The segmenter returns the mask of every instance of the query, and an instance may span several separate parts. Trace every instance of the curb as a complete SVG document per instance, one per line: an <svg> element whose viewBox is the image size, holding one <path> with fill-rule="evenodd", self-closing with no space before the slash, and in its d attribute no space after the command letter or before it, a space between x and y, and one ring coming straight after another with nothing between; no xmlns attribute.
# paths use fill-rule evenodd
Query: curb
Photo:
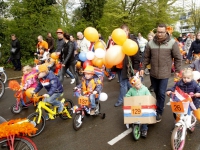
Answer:
<svg viewBox="0 0 200 150"><path fill-rule="evenodd" d="M22 78L22 76L18 76L18 77L9 78L6 80L11 80L18 79Z"/></svg>

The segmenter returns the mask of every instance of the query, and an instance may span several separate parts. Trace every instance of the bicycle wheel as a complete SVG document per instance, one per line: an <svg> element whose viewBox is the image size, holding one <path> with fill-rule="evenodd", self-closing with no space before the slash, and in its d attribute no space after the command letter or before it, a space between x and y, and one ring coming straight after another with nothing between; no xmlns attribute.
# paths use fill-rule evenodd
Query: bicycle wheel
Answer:
<svg viewBox="0 0 200 150"><path fill-rule="evenodd" d="M133 124L133 128L132 132L134 140L137 140L135 141L139 140L139 139L141 135L140 126L137 124Z"/></svg>
<svg viewBox="0 0 200 150"><path fill-rule="evenodd" d="M7 76L5 72L3 71L4 72L0 72L0 78L3 82L4 83L8 82L7 81Z"/></svg>
<svg viewBox="0 0 200 150"><path fill-rule="evenodd" d="M5 86L2 80L0 78L0 99L2 97L5 91Z"/></svg>
<svg viewBox="0 0 200 150"><path fill-rule="evenodd" d="M0 124L4 122L6 122L6 121L1 115L0 117Z"/></svg>
<svg viewBox="0 0 200 150"><path fill-rule="evenodd" d="M177 126L179 127L175 127L172 133L171 140L171 145L173 150L182 150L184 148L185 142L185 136L183 141L182 139L181 141L181 139L183 135L183 127L181 126Z"/></svg>
<svg viewBox="0 0 200 150"><path fill-rule="evenodd" d="M38 113L33 113L31 114L26 118L29 119L30 123L31 123L38 129L35 134L32 134L31 137L34 137L40 134L43 130L45 126L45 120L43 116L41 116L41 120L40 120L39 124L37 123L39 115Z"/></svg>
<svg viewBox="0 0 200 150"><path fill-rule="evenodd" d="M71 117L73 114L73 110L72 109L74 104L73 104L72 100L69 99L65 100L64 105L64 106L68 111ZM59 117L64 120L68 119L68 115L67 117L66 113L62 114L60 114Z"/></svg>
<svg viewBox="0 0 200 150"><path fill-rule="evenodd" d="M83 119L81 114L79 113L80 114L76 114L73 121L73 126L74 130L78 131L82 126L83 122Z"/></svg>
<svg viewBox="0 0 200 150"><path fill-rule="evenodd" d="M11 106L11 111L13 114L17 114L21 112L22 108L19 104L18 108L15 103L14 105Z"/></svg>
<svg viewBox="0 0 200 150"><path fill-rule="evenodd" d="M26 137L22 137L16 136L14 140L14 150L37 150L37 148L34 142L30 139ZM9 146L8 139L4 138L2 139L0 139L0 150L10 150Z"/></svg>

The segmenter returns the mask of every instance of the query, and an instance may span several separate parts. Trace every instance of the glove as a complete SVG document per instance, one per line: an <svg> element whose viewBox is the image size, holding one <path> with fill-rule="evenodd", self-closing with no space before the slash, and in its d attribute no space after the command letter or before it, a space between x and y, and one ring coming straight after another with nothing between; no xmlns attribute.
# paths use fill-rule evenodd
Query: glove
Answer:
<svg viewBox="0 0 200 150"><path fill-rule="evenodd" d="M88 93L88 91L83 91L83 95L89 94Z"/></svg>
<svg viewBox="0 0 200 150"><path fill-rule="evenodd" d="M50 97L49 94L44 94L42 95L46 98Z"/></svg>
<svg viewBox="0 0 200 150"><path fill-rule="evenodd" d="M97 91L93 91L93 94L97 94Z"/></svg>
<svg viewBox="0 0 200 150"><path fill-rule="evenodd" d="M79 88L75 87L74 86L73 91L75 91Z"/></svg>

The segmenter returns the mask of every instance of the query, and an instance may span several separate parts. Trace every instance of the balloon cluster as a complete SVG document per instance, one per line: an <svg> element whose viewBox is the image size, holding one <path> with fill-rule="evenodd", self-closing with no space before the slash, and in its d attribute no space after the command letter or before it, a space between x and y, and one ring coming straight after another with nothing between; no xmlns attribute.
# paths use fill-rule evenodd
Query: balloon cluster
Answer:
<svg viewBox="0 0 200 150"><path fill-rule="evenodd" d="M106 68L111 68L116 65L120 64L123 60L125 56L125 55L132 56L136 54L138 50L138 46L137 43L132 40L128 39L126 34L125 31L119 28L115 29L112 33L111 36L113 40L117 45L110 46L110 47L106 52L106 44L101 40L99 40L99 37L98 32L95 28L91 27L87 27L84 31L84 37L89 41L94 43L94 52L92 51L88 51L87 53L83 52L82 51L79 55L79 59L84 62L83 64L83 68L84 68L88 65L92 65L101 68L104 64Z"/></svg>

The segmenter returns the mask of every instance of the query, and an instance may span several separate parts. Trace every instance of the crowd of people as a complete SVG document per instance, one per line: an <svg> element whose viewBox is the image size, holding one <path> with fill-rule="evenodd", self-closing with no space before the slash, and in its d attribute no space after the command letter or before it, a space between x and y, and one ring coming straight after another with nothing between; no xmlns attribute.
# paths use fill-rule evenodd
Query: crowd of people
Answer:
<svg viewBox="0 0 200 150"><path fill-rule="evenodd" d="M186 59L186 63L190 63L190 69L200 71L200 60L198 59L200 55L200 33L197 33L196 37L192 34L188 34L185 36L180 36L177 40L172 37L171 33L167 31L167 26L164 24L159 24L155 34L152 32L147 35L147 39L144 38L140 32L137 37L131 34L127 25L122 25L121 29L125 31L127 38L128 38L134 41L138 44L138 52L133 56L126 55L121 63L107 70L108 72L108 80L113 80L117 74L120 88L118 98L114 106L117 107L123 105L123 100L125 96L150 95L149 90L155 92L157 102L156 105L156 118L157 122L160 122L163 114L166 91L168 96L175 89L173 88L167 90L168 80L171 76L172 63L174 66L175 75L179 75L181 71L181 63L183 59ZM94 67L89 65L84 70L84 75L80 82L79 76L76 71L76 64L79 59L79 52L87 52L93 49L94 43L89 42L84 36L82 32L77 32L77 40L71 35L64 33L62 29L56 30L57 38L56 43L50 32L47 36L46 42L40 34L38 38L37 50L34 56L38 59L36 68L38 71L37 78L40 79L36 87L35 84L35 80L29 80L36 77L31 74L30 67L24 67L23 71L26 76L24 83L28 82L30 88L33 83L35 88L34 93L36 93L40 91L42 87L46 88L48 94L45 94L45 101L50 103L59 107L58 113L62 113L63 105L55 99L60 96L63 91L63 85L64 77L67 73L72 79L71 84L76 83L76 88L74 89L80 88L84 94L90 93L91 108L91 115L94 115L95 105L95 94L101 93L102 85L100 80L95 76ZM183 74L183 79L175 85L181 88L185 92L189 94L192 90L196 97L200 97L199 85L194 83L191 71L185 70ZM16 70L21 70L20 55L20 47L19 42L14 34L12 36L12 47L11 51L13 58L13 64ZM148 90L142 83L141 79L144 75L144 69L149 68L151 85ZM147 138L147 132L148 128L146 124L142 126L142 136ZM106 49L115 44L115 43L110 36L109 38ZM199 108L199 104L195 97L194 102L195 107L193 109ZM181 55L180 50L180 44L182 49L186 52L184 56ZM99 39L103 40L102 36L99 33ZM196 60L192 62L194 56ZM136 77L136 73L140 75ZM28 87L25 83L26 86L25 91Z"/></svg>

